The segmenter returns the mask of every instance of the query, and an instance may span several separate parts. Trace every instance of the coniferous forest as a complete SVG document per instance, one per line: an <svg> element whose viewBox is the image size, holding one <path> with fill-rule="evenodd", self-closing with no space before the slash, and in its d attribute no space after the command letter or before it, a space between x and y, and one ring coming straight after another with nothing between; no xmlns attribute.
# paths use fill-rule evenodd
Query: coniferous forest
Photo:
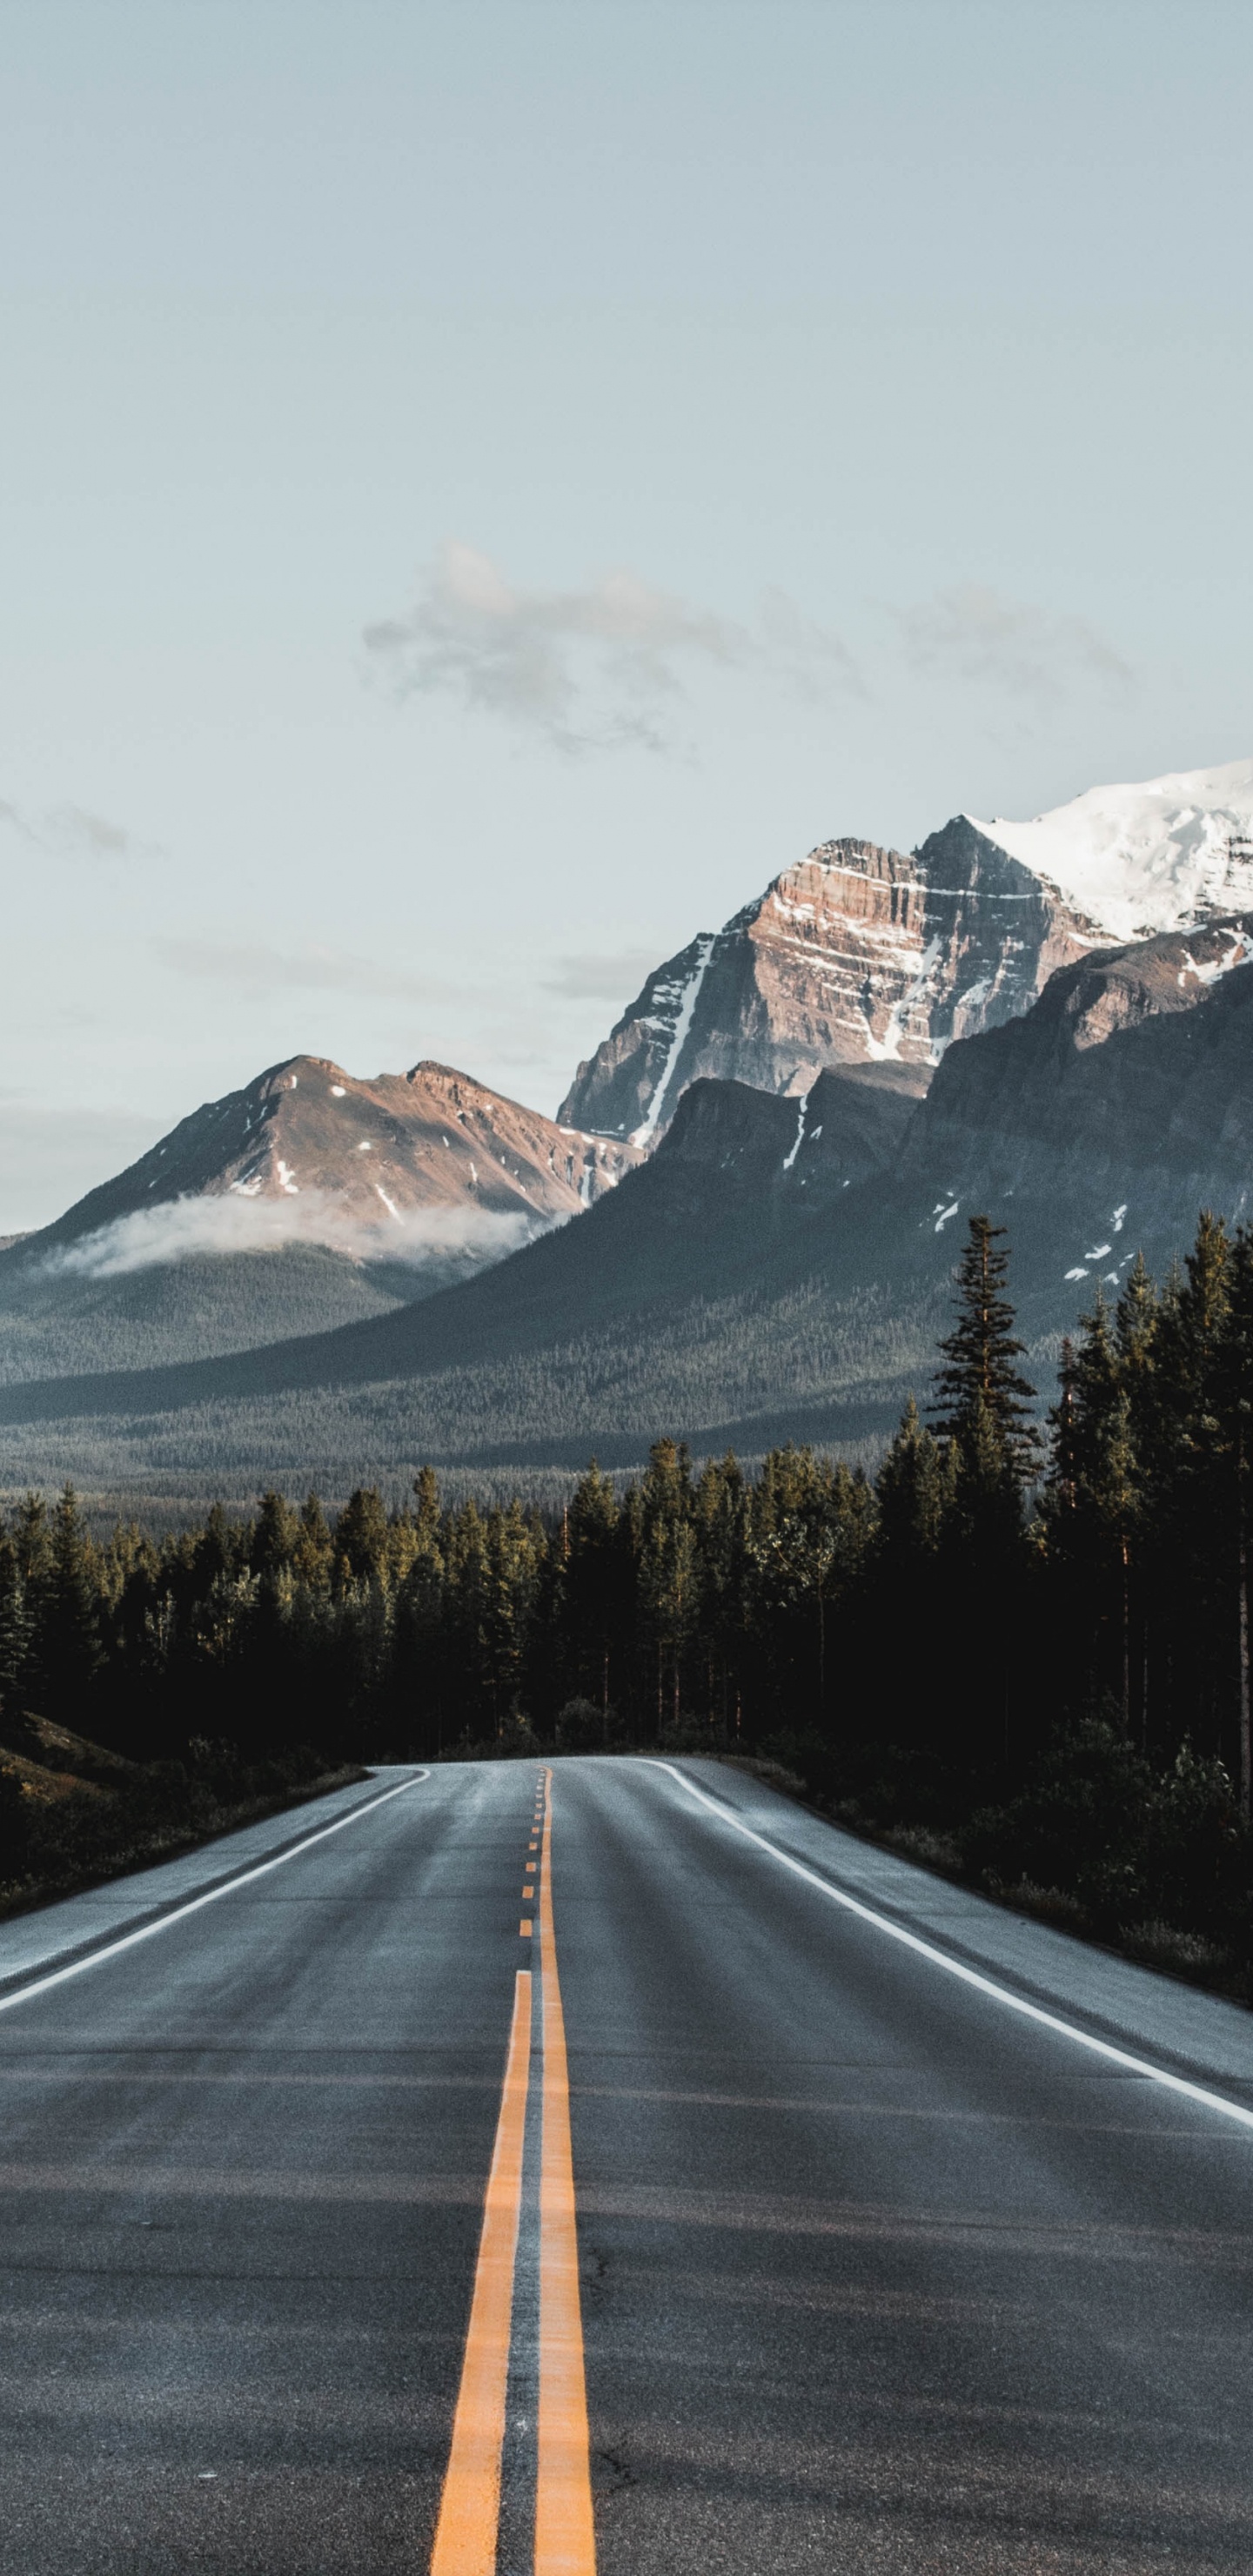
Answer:
<svg viewBox="0 0 1253 2576"><path fill-rule="evenodd" d="M17 1898L134 1859L365 1760L641 1748L720 1753L771 1765L841 1819L1056 1920L1168 1965L1253 1994L1248 1556L1253 1447L1253 1232L1205 1215L1183 1269L1160 1287L1137 1262L1112 1306L1099 1300L1062 1356L1058 1397L1043 1421L1015 1333L1004 1236L984 1217L972 1221L932 1387L911 1403L874 1478L798 1449L777 1451L749 1476L731 1456L695 1470L684 1446L663 1438L625 1491L591 1465L565 1509L445 1507L429 1468L398 1511L363 1487L335 1514L267 1492L247 1522L213 1509L202 1526L159 1541L131 1525L95 1541L68 1489L53 1506L29 1494L0 1533L0 1884ZM57 1796L44 1791L57 1742L71 1747Z"/></svg>

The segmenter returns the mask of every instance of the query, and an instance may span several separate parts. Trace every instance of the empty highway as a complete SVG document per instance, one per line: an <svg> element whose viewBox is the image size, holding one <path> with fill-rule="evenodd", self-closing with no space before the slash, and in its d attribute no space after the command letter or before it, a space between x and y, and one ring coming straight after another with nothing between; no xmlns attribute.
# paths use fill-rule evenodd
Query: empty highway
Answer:
<svg viewBox="0 0 1253 2576"><path fill-rule="evenodd" d="M15 2576L426 2576L768 2576L777 2569L845 2576L1132 2576L1132 2570L1245 2571L1253 2564L1253 2016L1015 1918L830 1828L727 1766L637 1759L396 1769L174 1863L0 1926L0 2569Z"/></svg>

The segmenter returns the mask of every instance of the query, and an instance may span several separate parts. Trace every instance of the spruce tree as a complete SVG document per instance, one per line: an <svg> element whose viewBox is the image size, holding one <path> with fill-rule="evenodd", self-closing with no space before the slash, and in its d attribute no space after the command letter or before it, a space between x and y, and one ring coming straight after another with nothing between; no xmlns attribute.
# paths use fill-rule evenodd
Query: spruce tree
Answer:
<svg viewBox="0 0 1253 2576"><path fill-rule="evenodd" d="M934 1556L953 1497L951 1470L931 1430L921 1423L915 1398L910 1396L891 1444L881 1464L875 1486L878 1515L877 1554L886 1562L890 1561L895 1575L906 1581L914 1579L920 1561Z"/></svg>
<svg viewBox="0 0 1253 2576"><path fill-rule="evenodd" d="M52 1517L50 1560L39 1587L35 1656L39 1671L44 1712L83 1732L86 1727L86 1699L101 1661L96 1553L82 1522L73 1486L67 1484Z"/></svg>
<svg viewBox="0 0 1253 2576"><path fill-rule="evenodd" d="M261 1495L259 1516L251 1535L250 1562L252 1571L274 1576L293 1563L300 1535L300 1519L280 1493L270 1489Z"/></svg>
<svg viewBox="0 0 1253 2576"><path fill-rule="evenodd" d="M336 1580L340 1589L350 1584L384 1583L386 1579L389 1538L387 1512L376 1488L356 1488L340 1512L335 1527Z"/></svg>
<svg viewBox="0 0 1253 2576"><path fill-rule="evenodd" d="M945 1364L937 1374L932 1412L938 1434L954 1442L963 1465L985 1475L991 1465L1022 1485L1034 1471L1041 1443L1030 1409L1036 1391L1015 1366L1025 1347L1014 1335L1015 1313L1006 1293L1009 1253L998 1248L1006 1229L993 1226L987 1215L970 1219L968 1241L956 1274L956 1324L939 1345Z"/></svg>
<svg viewBox="0 0 1253 2576"><path fill-rule="evenodd" d="M294 1543L293 1564L298 1580L313 1592L323 1594L328 1590L334 1558L334 1543L320 1498L316 1491L310 1491L300 1511L298 1535Z"/></svg>
<svg viewBox="0 0 1253 2576"><path fill-rule="evenodd" d="M1127 1382L1132 1362L1124 1357L1124 1341L1098 1288L1093 1310L1082 1318L1077 1349L1068 1339L1063 1348L1060 1397L1050 1416L1054 1434L1053 1457L1043 1499L1044 1531L1067 1604L1067 1617L1119 1703L1124 1733L1130 1729L1132 1710L1133 1571L1141 1511L1142 1473Z"/></svg>
<svg viewBox="0 0 1253 2576"><path fill-rule="evenodd" d="M1253 1679L1250 1648L1250 1489L1253 1484L1253 1230L1242 1224L1232 1242L1226 1282L1226 1305L1213 1379L1213 1394L1220 1452L1225 1464L1225 1530L1219 1531L1219 1548L1233 1557L1236 1576L1236 1632L1239 1790L1242 1811L1247 1819L1253 1811Z"/></svg>

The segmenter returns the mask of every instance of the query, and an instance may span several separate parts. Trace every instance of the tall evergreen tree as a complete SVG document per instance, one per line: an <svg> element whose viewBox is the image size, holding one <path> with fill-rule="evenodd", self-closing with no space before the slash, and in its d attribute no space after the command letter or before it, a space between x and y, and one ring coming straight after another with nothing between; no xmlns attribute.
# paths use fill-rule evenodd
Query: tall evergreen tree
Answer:
<svg viewBox="0 0 1253 2576"><path fill-rule="evenodd" d="M1041 1438L1030 1409L1036 1391L1015 1366L1026 1348L1014 1335L1015 1313L1006 1293L1010 1254L999 1246L1006 1232L982 1215L969 1220L968 1240L956 1273L956 1324L939 1346L945 1364L937 1373L932 1411L939 1434L953 1441L968 1466L986 1460L989 1448L998 1470L1004 1469L1021 1484L1035 1470Z"/></svg>
<svg viewBox="0 0 1253 2576"><path fill-rule="evenodd" d="M100 1589L96 1553L83 1523L73 1487L67 1484L53 1512L48 1564L38 1587L35 1651L43 1713L83 1732L89 1732L87 1699L101 1660L99 1603Z"/></svg>

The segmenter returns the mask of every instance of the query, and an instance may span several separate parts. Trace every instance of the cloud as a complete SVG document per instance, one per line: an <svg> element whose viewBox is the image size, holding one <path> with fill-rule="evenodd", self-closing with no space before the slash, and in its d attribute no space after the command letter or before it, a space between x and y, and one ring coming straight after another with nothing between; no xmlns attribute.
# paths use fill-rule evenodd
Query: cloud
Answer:
<svg viewBox="0 0 1253 2576"><path fill-rule="evenodd" d="M31 846L47 854L69 858L142 859L165 855L158 845L146 843L100 814L67 802L34 815L6 800L0 800L0 822Z"/></svg>
<svg viewBox="0 0 1253 2576"><path fill-rule="evenodd" d="M828 694L833 682L857 696L866 694L856 661L840 639L808 617L782 590L772 586L763 593L758 616L763 652L783 679L804 698L815 702Z"/></svg>
<svg viewBox="0 0 1253 2576"><path fill-rule="evenodd" d="M552 960L552 971L541 980L541 990L575 1000L621 1001L637 992L655 968L663 943L656 943L648 949L631 949L612 954L568 954Z"/></svg>
<svg viewBox="0 0 1253 2576"><path fill-rule="evenodd" d="M116 1276L201 1255L269 1251L297 1242L328 1246L359 1260L389 1260L419 1268L434 1261L468 1263L503 1258L539 1229L524 1213L497 1212L476 1208L417 1209L369 1223L330 1193L302 1192L299 1204L290 1199L247 1199L237 1195L187 1195L119 1219L68 1244L52 1247L38 1263L42 1275Z"/></svg>
<svg viewBox="0 0 1253 2576"><path fill-rule="evenodd" d="M1087 620L1010 599L987 586L967 583L949 588L898 616L907 658L915 669L997 686L1046 707L1094 680L1121 690L1133 684L1135 673Z"/></svg>
<svg viewBox="0 0 1253 2576"><path fill-rule="evenodd" d="M424 575L413 605L402 616L374 623L363 633L367 653L400 697L450 693L469 710L536 732L566 754L632 746L659 753L676 749L672 718L684 692L682 674L695 668L770 671L786 685L818 690L820 673L847 686L856 674L843 645L807 620L781 592L769 593L753 626L700 609L622 569L573 591L515 588L489 556L452 540Z"/></svg>
<svg viewBox="0 0 1253 2576"><path fill-rule="evenodd" d="M422 1003L448 999L452 988L431 980L401 975L364 958L315 946L283 950L263 945L212 943L190 938L158 938L152 946L163 964L181 973L263 992L282 987L329 991Z"/></svg>

